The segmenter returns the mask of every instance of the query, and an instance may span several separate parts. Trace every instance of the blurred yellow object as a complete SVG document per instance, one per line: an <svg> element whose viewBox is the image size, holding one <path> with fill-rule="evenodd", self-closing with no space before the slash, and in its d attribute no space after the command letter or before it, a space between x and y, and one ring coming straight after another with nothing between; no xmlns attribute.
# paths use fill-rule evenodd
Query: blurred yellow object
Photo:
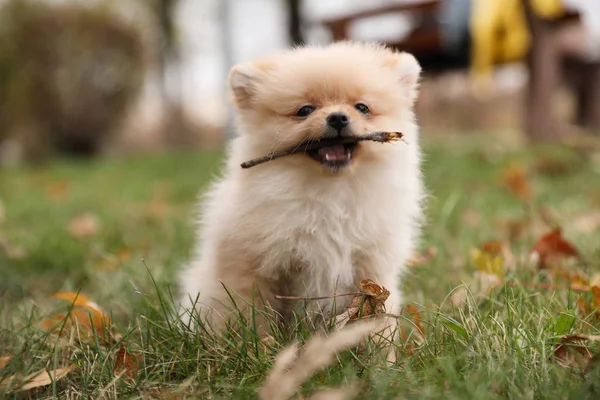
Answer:
<svg viewBox="0 0 600 400"><path fill-rule="evenodd" d="M472 0L470 27L472 43L471 72L475 86L491 84L489 77L494 64L518 61L525 57L531 41L524 10L522 0ZM530 0L533 12L545 19L555 18L563 14L564 10L561 0ZM488 88L480 88L482 92L490 92Z"/></svg>
<svg viewBox="0 0 600 400"><path fill-rule="evenodd" d="M556 18L564 14L565 9L561 0L530 0L533 11L535 13L540 17L546 19L551 19Z"/></svg>

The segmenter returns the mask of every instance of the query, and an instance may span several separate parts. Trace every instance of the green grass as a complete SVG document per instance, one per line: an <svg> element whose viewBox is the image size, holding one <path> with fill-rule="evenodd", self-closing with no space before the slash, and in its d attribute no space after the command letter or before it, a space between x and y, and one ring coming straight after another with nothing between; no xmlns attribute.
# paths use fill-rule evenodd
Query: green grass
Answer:
<svg viewBox="0 0 600 400"><path fill-rule="evenodd" d="M88 162L58 161L39 169L22 167L0 170L0 198L6 210L0 233L12 247L21 246L26 254L22 259L10 258L0 246L0 356L15 356L0 373L0 379L72 363L78 367L60 382L19 395L44 398L254 398L270 369L274 358L293 338L304 340L311 335L302 323L290 332L276 332L274 342L262 343L250 328L231 335L222 343L207 335L185 335L166 318L177 290L175 273L188 256L192 246L194 206L198 193L219 170L219 154L191 153L121 156ZM564 290L539 290L504 284L486 297L474 293L463 307L454 307L448 299L458 286L473 281L474 265L469 250L489 240L507 240L506 221L529 219L522 235L509 239L510 249L517 260L504 279L530 283L547 282L547 274L522 261L540 234L550 229L539 219L540 209L549 209L566 236L581 251L583 261L573 266L589 277L600 271L600 230L584 231L576 218L600 208L600 164L597 150L577 151L562 147L511 149L488 137L433 137L425 141L425 174L430 194L422 247L436 246L436 257L410 270L405 282L406 303L416 305L423 315L426 342L388 368L377 362L369 349L354 348L340 354L336 362L312 376L299 390L304 397L319 389L355 384L358 398L472 399L521 398L598 398L600 373L594 364L586 370L563 367L550 357L560 335L577 332L599 334L600 322L577 312L577 300L590 294ZM103 345L99 339L81 343L68 336L59 340L39 327L45 315L65 308L65 302L47 297L54 292L80 292L91 298L114 318L114 332L122 337L130 351L142 353L142 365L134 383L113 375L118 343ZM534 198L526 203L513 196L502 182L502 171L514 162L530 169ZM101 223L97 234L87 239L75 239L66 229L71 220L85 212L95 215ZM540 163L560 168L553 175L539 168ZM0 395L19 396L0 388Z"/></svg>

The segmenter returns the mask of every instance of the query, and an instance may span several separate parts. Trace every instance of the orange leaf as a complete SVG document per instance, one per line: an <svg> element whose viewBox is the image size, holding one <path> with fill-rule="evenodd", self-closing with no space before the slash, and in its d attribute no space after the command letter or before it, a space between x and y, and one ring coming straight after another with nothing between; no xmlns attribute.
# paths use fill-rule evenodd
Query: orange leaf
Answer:
<svg viewBox="0 0 600 400"><path fill-rule="evenodd" d="M536 256L538 259L538 264L539 268L545 268L563 258L570 257L578 257L579 253L576 248L562 237L562 230L560 227L553 230L540 238L531 251L531 254Z"/></svg>
<svg viewBox="0 0 600 400"><path fill-rule="evenodd" d="M49 331L59 330L64 320L64 327L68 329L78 326L80 335L85 335L89 338L93 336L94 331L102 340L111 341L110 335L107 334L111 324L110 318L105 314L99 306L84 295L70 292L62 292L51 295L51 298L56 298L68 301L73 307L68 314L64 313L56 314L47 319L42 322L42 328Z"/></svg>
<svg viewBox="0 0 600 400"><path fill-rule="evenodd" d="M119 350L117 354L116 361L114 369L114 374L117 375L124 373L127 377L131 379L135 379L138 373L141 360L141 354L133 354L129 353L123 343L121 343Z"/></svg>
<svg viewBox="0 0 600 400"><path fill-rule="evenodd" d="M424 328L422 324L422 316L421 314L415 306L411 304L410 304L406 306L406 307L408 311L415 321L416 326L422 335L426 334Z"/></svg>
<svg viewBox="0 0 600 400"><path fill-rule="evenodd" d="M532 195L531 186L522 167L518 164L513 164L504 170L503 176L505 184L512 194L519 198L523 200L530 200Z"/></svg>
<svg viewBox="0 0 600 400"><path fill-rule="evenodd" d="M593 296L593 302L595 307L600 310L600 287L594 286L592 286L591 289Z"/></svg>
<svg viewBox="0 0 600 400"><path fill-rule="evenodd" d="M80 293L72 292L58 292L51 295L50 298L56 298L65 300L69 302L74 305L84 305L92 301L86 296Z"/></svg>
<svg viewBox="0 0 600 400"><path fill-rule="evenodd" d="M501 254L503 249L503 245L501 242L497 241L488 241L482 245L481 249L483 252L488 253L493 256L496 256Z"/></svg>

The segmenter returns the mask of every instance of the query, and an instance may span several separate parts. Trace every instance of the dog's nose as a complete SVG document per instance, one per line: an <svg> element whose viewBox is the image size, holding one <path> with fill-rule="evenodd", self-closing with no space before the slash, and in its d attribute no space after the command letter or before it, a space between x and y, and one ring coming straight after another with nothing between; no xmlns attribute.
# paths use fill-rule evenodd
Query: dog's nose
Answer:
<svg viewBox="0 0 600 400"><path fill-rule="evenodd" d="M349 124L350 120L347 114L340 112L335 112L330 114L329 114L326 120L328 125L329 126L339 131L340 130Z"/></svg>

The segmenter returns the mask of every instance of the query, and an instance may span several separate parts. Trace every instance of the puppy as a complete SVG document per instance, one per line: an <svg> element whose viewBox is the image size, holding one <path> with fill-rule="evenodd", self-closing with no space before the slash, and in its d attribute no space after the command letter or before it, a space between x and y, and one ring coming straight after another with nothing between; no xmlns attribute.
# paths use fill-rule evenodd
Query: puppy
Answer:
<svg viewBox="0 0 600 400"><path fill-rule="evenodd" d="M370 279L392 291L385 308L388 313L398 314L402 303L400 284L401 273L418 237L423 194L417 127L412 106L417 96L420 67L413 55L393 51L377 44L340 42L324 47L303 47L287 51L269 58L235 65L230 72L229 84L237 112L239 135L230 144L224 176L215 182L203 198L198 242L194 259L181 276L182 304L187 310L196 307L213 328L220 329L226 320L253 305L258 309L272 309L285 319L295 302L278 299L276 295L317 297L356 291L361 280ZM248 169L240 168L241 162L306 141L365 134L374 131L398 131L404 133L405 142L385 143L361 142L354 145L337 144L310 152L288 156ZM349 298L308 302L325 311L342 312Z"/></svg>

